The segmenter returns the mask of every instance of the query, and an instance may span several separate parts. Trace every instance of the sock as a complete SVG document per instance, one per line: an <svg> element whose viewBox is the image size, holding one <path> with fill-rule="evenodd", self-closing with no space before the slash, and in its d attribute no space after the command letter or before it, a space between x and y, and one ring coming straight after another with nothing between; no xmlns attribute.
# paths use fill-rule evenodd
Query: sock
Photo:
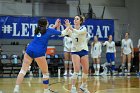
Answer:
<svg viewBox="0 0 140 93"><path fill-rule="evenodd" d="M100 64L97 64L97 73L99 73L100 69Z"/></svg>
<svg viewBox="0 0 140 93"><path fill-rule="evenodd" d="M19 88L19 85L15 85L15 88Z"/></svg>
<svg viewBox="0 0 140 93"><path fill-rule="evenodd" d="M96 64L93 64L93 66L96 74L97 67L96 69Z"/></svg>

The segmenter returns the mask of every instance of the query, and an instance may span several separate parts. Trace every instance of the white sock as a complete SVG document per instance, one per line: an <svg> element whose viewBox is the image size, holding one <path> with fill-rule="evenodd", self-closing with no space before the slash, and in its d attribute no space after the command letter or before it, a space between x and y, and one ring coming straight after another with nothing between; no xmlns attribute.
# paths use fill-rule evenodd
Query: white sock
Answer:
<svg viewBox="0 0 140 93"><path fill-rule="evenodd" d="M44 88L44 91L48 91L49 89L50 88L46 88L45 90Z"/></svg>
<svg viewBox="0 0 140 93"><path fill-rule="evenodd" d="M99 73L100 69L100 64L97 64L97 73Z"/></svg>
<svg viewBox="0 0 140 93"><path fill-rule="evenodd" d="M96 74L97 67L96 69L97 66L95 65L97 64L93 64L93 66Z"/></svg>
<svg viewBox="0 0 140 93"><path fill-rule="evenodd" d="M67 70L65 70L65 73L67 73Z"/></svg>
<svg viewBox="0 0 140 93"><path fill-rule="evenodd" d="M72 73L72 70L69 70L69 73Z"/></svg>
<svg viewBox="0 0 140 93"><path fill-rule="evenodd" d="M15 88L19 88L19 85L15 85Z"/></svg>

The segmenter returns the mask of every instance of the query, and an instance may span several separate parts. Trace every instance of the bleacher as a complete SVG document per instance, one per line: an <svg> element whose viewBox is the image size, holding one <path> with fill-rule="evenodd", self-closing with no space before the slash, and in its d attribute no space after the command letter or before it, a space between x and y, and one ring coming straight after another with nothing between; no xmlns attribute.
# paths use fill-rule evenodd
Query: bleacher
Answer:
<svg viewBox="0 0 140 93"><path fill-rule="evenodd" d="M5 66L4 69L5 67L8 69L6 71L5 69L1 70L1 71L3 75L4 76L8 76L12 77L17 76L18 73L21 67L22 61L22 52L25 48L26 45L32 40L28 39L30 40L27 39L23 40L15 40L17 39L7 40L3 39L1 40L2 44L1 42L1 47L3 51L1 52L2 56L3 54L7 55L7 57L6 61L7 61L9 65L8 64L7 68L6 65ZM47 55L46 58L49 65L49 72L52 74L50 75L54 75L58 73L58 68L62 69L61 71L62 75L64 70L63 53L63 41L61 40L50 40L48 45L51 46L55 46L56 50L56 55L54 56ZM36 62L34 62L32 63L32 67L31 69L33 73L34 76L39 76L39 70L37 65ZM116 47L117 52L116 67L118 68L120 66L121 62L120 49L121 51L120 47ZM105 63L106 61L105 47L102 47L101 64ZM89 56L90 68L92 68L93 61L92 60L90 56L90 44L89 46ZM12 55L16 55L18 56L17 61L18 59L18 62L14 62L14 58L12 58ZM2 58L1 60L3 60ZM4 66L4 65L1 65L3 66ZM91 44L91 41L90 42ZM3 64L3 61L2 63ZM4 63L5 64L5 61ZM7 72L4 72L5 71ZM27 75L28 77L28 74Z"/></svg>

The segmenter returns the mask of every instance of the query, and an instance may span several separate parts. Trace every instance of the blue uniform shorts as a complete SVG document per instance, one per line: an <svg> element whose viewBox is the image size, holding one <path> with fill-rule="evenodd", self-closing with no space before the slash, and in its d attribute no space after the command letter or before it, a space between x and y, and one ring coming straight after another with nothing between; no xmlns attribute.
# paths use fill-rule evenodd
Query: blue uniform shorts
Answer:
<svg viewBox="0 0 140 93"><path fill-rule="evenodd" d="M78 52L71 52L72 56L74 54L81 56L80 57L86 56L84 55L88 55L88 51L84 50L82 50Z"/></svg>
<svg viewBox="0 0 140 93"><path fill-rule="evenodd" d="M35 58L45 56L45 53L37 52L27 49L26 52L31 58Z"/></svg>
<svg viewBox="0 0 140 93"><path fill-rule="evenodd" d="M115 54L113 53L106 53L106 58L108 63L113 62L111 61L115 61Z"/></svg>

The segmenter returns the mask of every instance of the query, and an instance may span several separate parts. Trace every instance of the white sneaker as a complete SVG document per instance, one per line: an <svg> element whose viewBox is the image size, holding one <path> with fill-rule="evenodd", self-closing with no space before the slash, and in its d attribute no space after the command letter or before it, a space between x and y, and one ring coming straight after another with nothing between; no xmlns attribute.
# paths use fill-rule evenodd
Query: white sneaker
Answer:
<svg viewBox="0 0 140 93"><path fill-rule="evenodd" d="M44 89L44 93L50 93L52 92L48 89Z"/></svg>
<svg viewBox="0 0 140 93"><path fill-rule="evenodd" d="M19 86L15 86L13 93L14 92L15 93L19 93Z"/></svg>
<svg viewBox="0 0 140 93"><path fill-rule="evenodd" d="M78 74L78 76L82 76L82 72L80 71Z"/></svg>
<svg viewBox="0 0 140 93"><path fill-rule="evenodd" d="M87 88L87 85L81 84L80 88L81 90L82 91L84 92L82 93L90 93Z"/></svg>
<svg viewBox="0 0 140 93"><path fill-rule="evenodd" d="M76 87L72 86L71 91L71 93L78 93L76 89Z"/></svg>
<svg viewBox="0 0 140 93"><path fill-rule="evenodd" d="M131 75L129 71L127 74L127 76L130 76Z"/></svg>
<svg viewBox="0 0 140 93"><path fill-rule="evenodd" d="M69 75L72 76L74 74L71 72L69 72Z"/></svg>
<svg viewBox="0 0 140 93"><path fill-rule="evenodd" d="M66 72L62 75L66 76L67 74L67 72Z"/></svg>

